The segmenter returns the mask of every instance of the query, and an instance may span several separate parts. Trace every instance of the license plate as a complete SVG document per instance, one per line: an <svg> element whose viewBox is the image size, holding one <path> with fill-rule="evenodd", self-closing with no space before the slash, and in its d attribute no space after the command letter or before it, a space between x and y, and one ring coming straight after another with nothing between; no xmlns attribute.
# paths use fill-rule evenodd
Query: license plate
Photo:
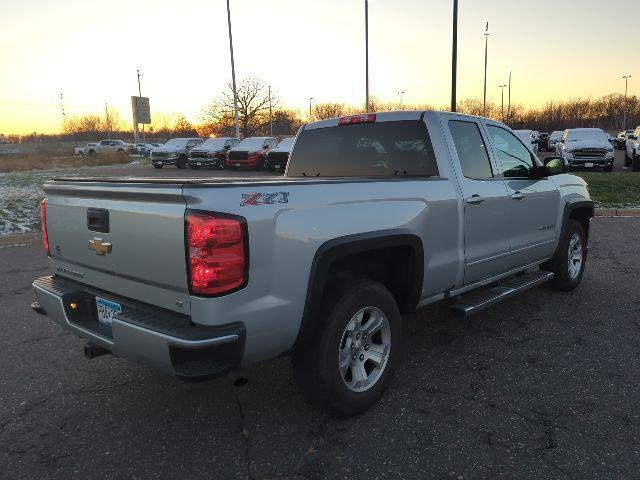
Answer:
<svg viewBox="0 0 640 480"><path fill-rule="evenodd" d="M276 169L280 169L281 167L281 165L275 165L274 168Z"/></svg>
<svg viewBox="0 0 640 480"><path fill-rule="evenodd" d="M98 318L98 321L103 324L111 326L113 318L115 315L122 312L122 308L120 304L110 301L100 297L96 297L96 302Z"/></svg>
<svg viewBox="0 0 640 480"><path fill-rule="evenodd" d="M198 166L201 166L203 164L200 162L196 162L197 167Z"/></svg>
<svg viewBox="0 0 640 480"><path fill-rule="evenodd" d="M162 161L158 161L157 164L159 165L163 165L163 162Z"/></svg>
<svg viewBox="0 0 640 480"><path fill-rule="evenodd" d="M236 167L240 167L242 165L240 163L236 163L235 165Z"/></svg>
<svg viewBox="0 0 640 480"><path fill-rule="evenodd" d="M588 168L593 168L594 166L594 164L590 162L589 163L585 163L585 167Z"/></svg>

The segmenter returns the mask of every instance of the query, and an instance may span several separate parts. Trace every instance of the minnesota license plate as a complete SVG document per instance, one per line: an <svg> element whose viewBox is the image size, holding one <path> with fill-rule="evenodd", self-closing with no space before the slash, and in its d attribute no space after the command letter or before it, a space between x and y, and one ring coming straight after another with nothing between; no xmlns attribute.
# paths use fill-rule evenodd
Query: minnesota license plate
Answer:
<svg viewBox="0 0 640 480"><path fill-rule="evenodd" d="M98 317L98 321L103 324L111 326L114 316L122 312L122 308L120 304L110 301L100 297L96 297L96 304Z"/></svg>
<svg viewBox="0 0 640 480"><path fill-rule="evenodd" d="M236 167L240 167L242 165L240 163L236 163L235 165Z"/></svg>
<svg viewBox="0 0 640 480"><path fill-rule="evenodd" d="M585 167L588 168L593 168L594 164L590 162L589 163L585 163Z"/></svg>
<svg viewBox="0 0 640 480"><path fill-rule="evenodd" d="M157 164L159 165L163 165L163 162L162 161L158 161Z"/></svg>
<svg viewBox="0 0 640 480"><path fill-rule="evenodd" d="M197 167L198 166L201 166L203 164L200 162L196 162Z"/></svg>
<svg viewBox="0 0 640 480"><path fill-rule="evenodd" d="M281 165L275 165L274 168L276 169L280 169L281 167Z"/></svg>

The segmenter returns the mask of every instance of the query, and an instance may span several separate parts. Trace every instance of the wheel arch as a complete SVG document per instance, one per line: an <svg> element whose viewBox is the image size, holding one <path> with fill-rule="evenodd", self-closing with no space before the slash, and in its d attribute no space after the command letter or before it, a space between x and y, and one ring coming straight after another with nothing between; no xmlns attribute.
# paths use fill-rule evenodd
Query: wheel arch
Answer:
<svg viewBox="0 0 640 480"><path fill-rule="evenodd" d="M424 250L421 238L410 231L402 230L389 230L349 235L330 240L321 245L315 253L310 271L303 315L294 349L308 342L320 323L319 315L325 289L331 282L338 279L340 274L352 275L356 278L368 278L378 281L387 287L395 298L402 313L410 312L416 307L422 291L424 272ZM368 274L359 275L366 271L378 271L388 266L392 273L381 280L379 276ZM393 272L399 267L408 267L402 279L394 278ZM391 256L400 259L400 265L388 265L383 262Z"/></svg>
<svg viewBox="0 0 640 480"><path fill-rule="evenodd" d="M594 215L594 205L592 201L588 200L578 200L580 201L569 202L565 203L560 235L558 238L558 245L553 257L556 258L561 244L561 240L566 234L568 226L570 220L577 220L582 226L588 242L589 234L590 220Z"/></svg>

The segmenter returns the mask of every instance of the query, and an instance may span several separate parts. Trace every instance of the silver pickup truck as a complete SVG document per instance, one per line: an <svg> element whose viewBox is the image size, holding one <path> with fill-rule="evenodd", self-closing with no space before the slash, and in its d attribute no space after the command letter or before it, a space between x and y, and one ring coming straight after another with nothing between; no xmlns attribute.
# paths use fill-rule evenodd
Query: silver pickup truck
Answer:
<svg viewBox="0 0 640 480"><path fill-rule="evenodd" d="M583 179L568 174L562 158L547 159L544 165L507 126L484 118L432 111L362 114L306 124L298 133L284 177L170 179L62 178L46 183L42 211L43 241L52 273L33 282L37 299L32 308L84 339L87 357L109 353L161 369L186 380L200 380L220 375L237 366L290 354L296 380L311 397L346 415L361 412L377 400L391 380L399 358L402 330L401 315L433 302L447 301L453 313L465 317L546 281L564 292L576 288L583 277L593 205Z"/></svg>

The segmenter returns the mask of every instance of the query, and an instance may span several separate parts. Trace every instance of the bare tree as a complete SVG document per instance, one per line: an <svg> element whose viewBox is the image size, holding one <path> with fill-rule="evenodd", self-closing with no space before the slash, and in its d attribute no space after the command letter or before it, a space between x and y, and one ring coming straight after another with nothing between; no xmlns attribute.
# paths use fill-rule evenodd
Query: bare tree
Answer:
<svg viewBox="0 0 640 480"><path fill-rule="evenodd" d="M268 120L271 99L271 109L277 108L278 100L272 93L270 100L267 86L262 80L252 77L241 80L237 88L237 100L240 129L244 137L252 136L261 131ZM233 89L230 82L219 97L203 113L202 118L208 123L214 124L227 123L228 119L233 117L234 105Z"/></svg>

